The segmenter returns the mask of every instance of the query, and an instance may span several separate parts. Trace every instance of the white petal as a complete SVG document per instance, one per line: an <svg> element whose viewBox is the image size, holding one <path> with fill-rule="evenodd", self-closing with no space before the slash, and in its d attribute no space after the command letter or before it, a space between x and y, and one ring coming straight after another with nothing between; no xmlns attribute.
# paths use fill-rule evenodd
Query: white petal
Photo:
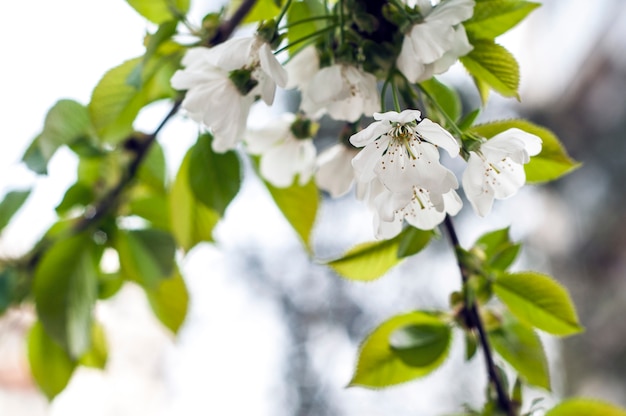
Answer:
<svg viewBox="0 0 626 416"><path fill-rule="evenodd" d="M307 46L287 63L284 67L288 75L287 77L288 81L285 88L289 89L297 87L301 88L312 79L319 69L319 59L316 48L313 46Z"/></svg>
<svg viewBox="0 0 626 416"><path fill-rule="evenodd" d="M525 182L525 173L522 165L514 162L510 159L506 158L496 165L499 173L493 172L493 175L490 174L491 186L494 191L494 195L496 199L502 199L507 198L513 195L522 187Z"/></svg>
<svg viewBox="0 0 626 416"><path fill-rule="evenodd" d="M344 82L342 78L340 65L332 65L332 66L321 69L314 77L311 81L311 84L307 90L310 99L315 103L326 103L332 100L339 95L343 94L345 89Z"/></svg>
<svg viewBox="0 0 626 416"><path fill-rule="evenodd" d="M263 42L259 49L259 58L261 67L266 74L281 88L285 88L288 80L288 76L286 71L275 57L270 47L267 43Z"/></svg>
<svg viewBox="0 0 626 416"><path fill-rule="evenodd" d="M399 234L402 230L402 216L398 215L393 221L382 221L376 213L374 216L374 225L375 235L377 239L389 239L394 237Z"/></svg>
<svg viewBox="0 0 626 416"><path fill-rule="evenodd" d="M250 59L252 43L256 40L252 37L242 37L240 38L233 38L213 48L212 49L218 52L217 65L227 71L231 71L245 67Z"/></svg>
<svg viewBox="0 0 626 416"><path fill-rule="evenodd" d="M461 199L458 194L455 190L451 190L451 191L443 195L444 202L446 213L452 216L458 214L462 208L463 204Z"/></svg>
<svg viewBox="0 0 626 416"><path fill-rule="evenodd" d="M433 207L427 192L422 189L417 189L409 207L405 208L405 218L408 223L419 229L426 230L430 230L434 228L442 222L446 215L444 211L439 211Z"/></svg>
<svg viewBox="0 0 626 416"><path fill-rule="evenodd" d="M405 36L403 40L401 51L396 61L396 66L409 82L414 83L421 77L424 71L424 63L420 61L420 59L413 47L413 43L409 36Z"/></svg>
<svg viewBox="0 0 626 416"><path fill-rule="evenodd" d="M355 150L349 149L343 144L339 143L330 147L320 154L317 161L318 169L315 176L316 182L319 188L328 192L335 198L343 195L348 192L354 179L354 173L351 161L357 152Z"/></svg>
<svg viewBox="0 0 626 416"><path fill-rule="evenodd" d="M364 129L356 133L350 137L350 143L356 147L362 147L368 145L382 135L388 132L390 127L389 123L382 121L374 121Z"/></svg>
<svg viewBox="0 0 626 416"><path fill-rule="evenodd" d="M450 25L455 25L472 17L475 3L474 0L448 0L440 2L426 18L425 21L431 21L436 20L444 22Z"/></svg>
<svg viewBox="0 0 626 416"><path fill-rule="evenodd" d="M451 49L454 38L454 30L451 25L436 20L432 22L427 22L414 25L410 32L410 37L414 51L416 56L416 60L425 64L434 62L445 54L444 53Z"/></svg>
<svg viewBox="0 0 626 416"><path fill-rule="evenodd" d="M439 125L428 119L424 119L416 126L416 131L431 143L444 149L453 157L455 157L459 154L460 148L459 144L453 136Z"/></svg>
<svg viewBox="0 0 626 416"><path fill-rule="evenodd" d="M493 204L494 196L493 190L484 186L484 181L486 168L485 163L476 153L472 151L468 160L467 166L463 174L462 181L463 188L466 196L470 202L475 212L480 216L484 217L489 213Z"/></svg>
<svg viewBox="0 0 626 416"><path fill-rule="evenodd" d="M283 188L290 186L293 182L294 176L298 166L295 157L297 150L294 143L286 143L282 145L273 147L265 152L261 157L260 168L261 175L274 186Z"/></svg>
<svg viewBox="0 0 626 416"><path fill-rule="evenodd" d="M352 165L355 171L355 176L359 182L369 182L376 177L375 168L380 162L382 154L387 147L389 142L388 136L384 136L380 139L372 142L367 145L356 155L352 161Z"/></svg>
<svg viewBox="0 0 626 416"><path fill-rule="evenodd" d="M420 120L421 112L418 110L407 109L402 111L400 114L395 111L388 111L384 113L374 113L374 119L379 120L386 120L393 123L395 122L405 124L418 120Z"/></svg>
<svg viewBox="0 0 626 416"><path fill-rule="evenodd" d="M260 154L266 151L278 142L284 140L290 133L290 127L296 116L290 113L286 113L279 119L273 121L260 128L247 130L245 136L248 151L252 154Z"/></svg>

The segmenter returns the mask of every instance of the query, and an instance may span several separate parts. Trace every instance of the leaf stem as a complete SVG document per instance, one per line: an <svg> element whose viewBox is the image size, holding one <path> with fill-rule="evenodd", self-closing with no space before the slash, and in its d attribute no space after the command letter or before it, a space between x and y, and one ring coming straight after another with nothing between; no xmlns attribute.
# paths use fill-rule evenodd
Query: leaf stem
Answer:
<svg viewBox="0 0 626 416"><path fill-rule="evenodd" d="M478 333L481 348L483 352L489 381L495 388L499 407L505 412L507 416L516 416L516 412L512 402L501 379L494 361L491 346L483 323L478 312L476 301L472 301L470 304L465 306L465 312L467 321L471 328L475 328ZM458 250L462 248L457 235L451 218L447 215L444 221L444 225L454 249L455 255L462 279L463 287L467 284L470 276L470 272L459 257Z"/></svg>
<svg viewBox="0 0 626 416"><path fill-rule="evenodd" d="M279 15L276 20L276 30L278 30L279 25L282 19L285 15L289 8L291 3L291 0L287 0L283 6L281 10Z"/></svg>
<svg viewBox="0 0 626 416"><path fill-rule="evenodd" d="M274 51L274 54L277 54L309 39L314 38L322 34L335 29L337 25L331 25L327 27L326 27L308 35L294 41Z"/></svg>

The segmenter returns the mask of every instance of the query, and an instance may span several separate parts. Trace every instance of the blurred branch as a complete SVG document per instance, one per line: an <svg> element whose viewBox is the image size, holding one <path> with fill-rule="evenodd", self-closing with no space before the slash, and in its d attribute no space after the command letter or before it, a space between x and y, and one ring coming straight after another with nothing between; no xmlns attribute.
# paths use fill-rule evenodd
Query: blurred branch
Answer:
<svg viewBox="0 0 626 416"><path fill-rule="evenodd" d="M499 408L505 412L507 416L516 416L516 412L495 364L490 344L486 332L485 328L478 312L475 300L464 307L465 318L470 329L474 329L478 332L479 340L486 364L489 381L496 390ZM461 273L462 281L464 288L468 281L470 276L470 272L459 257L458 250L462 248L460 243L450 216L446 216L444 222L445 227L454 248L456 260Z"/></svg>

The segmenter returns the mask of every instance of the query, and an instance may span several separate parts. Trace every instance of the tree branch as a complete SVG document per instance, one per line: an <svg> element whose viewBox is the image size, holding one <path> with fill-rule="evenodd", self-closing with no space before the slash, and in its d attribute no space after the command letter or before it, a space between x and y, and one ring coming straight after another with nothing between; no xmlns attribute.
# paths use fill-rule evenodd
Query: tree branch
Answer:
<svg viewBox="0 0 626 416"><path fill-rule="evenodd" d="M509 416L517 416L512 402L500 377L494 361L492 351L485 328L478 312L476 301L472 301L469 305L464 306L465 317L469 324L470 328L475 328L478 333L480 345L485 359L489 381L496 390L499 407ZM462 279L463 287L467 284L470 277L470 273L461 260L457 250L462 248L450 216L445 217L444 224L454 249L455 255Z"/></svg>

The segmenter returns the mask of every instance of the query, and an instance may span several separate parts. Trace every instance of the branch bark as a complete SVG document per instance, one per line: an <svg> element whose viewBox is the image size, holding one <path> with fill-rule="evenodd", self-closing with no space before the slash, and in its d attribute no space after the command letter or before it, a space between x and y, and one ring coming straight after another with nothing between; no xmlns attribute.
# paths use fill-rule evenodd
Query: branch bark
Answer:
<svg viewBox="0 0 626 416"><path fill-rule="evenodd" d="M479 340L484 357L489 381L496 391L499 407L509 416L516 416L516 411L496 367L493 357L492 351L484 325L480 317L477 306L476 301L464 306L465 317L471 329L475 329L478 333ZM458 254L458 249L462 249L452 221L450 217L446 216L444 223L447 232L454 249L457 262L461 274L463 287L467 284L470 277L470 273L461 260Z"/></svg>

